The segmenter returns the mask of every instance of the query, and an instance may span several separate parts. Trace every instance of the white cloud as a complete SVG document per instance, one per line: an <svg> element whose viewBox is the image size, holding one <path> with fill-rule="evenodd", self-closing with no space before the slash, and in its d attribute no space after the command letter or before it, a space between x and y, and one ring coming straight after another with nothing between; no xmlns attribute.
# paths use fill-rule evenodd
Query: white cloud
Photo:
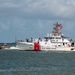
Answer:
<svg viewBox="0 0 75 75"><path fill-rule="evenodd" d="M63 24L63 30L62 28L63 33L65 31L66 33L71 32L75 32L74 27L75 29L75 20L74 22L75 18L75 0L0 0L0 28L3 32L3 30L8 30L8 32L11 36L11 34L15 35L13 34L21 35L18 37L22 37L24 36L20 36L23 34L27 36L29 35L29 36L31 35L32 36L36 35L34 36L41 36L39 35L44 36L42 35L49 32L53 32L52 31L53 24L57 22L57 21L62 24Z"/></svg>
<svg viewBox="0 0 75 75"><path fill-rule="evenodd" d="M44 19L42 18L47 19L55 18L58 19L56 18L63 19L74 19L75 18L74 14L75 12L75 8L74 10L75 6L75 0L22 0L18 1L12 0L6 0L8 1L4 0L3 1L1 0L0 3L0 14L4 13L3 14L7 16L7 14L10 18L12 16L16 17L20 17L28 19L27 18L29 19L30 17L32 19L37 18L35 19L39 18L37 19L41 18Z"/></svg>

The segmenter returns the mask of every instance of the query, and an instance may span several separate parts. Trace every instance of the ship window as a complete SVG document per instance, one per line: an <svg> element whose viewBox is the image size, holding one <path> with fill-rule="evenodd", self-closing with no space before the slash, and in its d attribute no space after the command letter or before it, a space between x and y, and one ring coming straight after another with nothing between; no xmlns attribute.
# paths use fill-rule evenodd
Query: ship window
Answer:
<svg viewBox="0 0 75 75"><path fill-rule="evenodd" d="M63 44L64 46L64 43Z"/></svg>
<svg viewBox="0 0 75 75"><path fill-rule="evenodd" d="M56 37L56 39L62 39L60 37Z"/></svg>
<svg viewBox="0 0 75 75"><path fill-rule="evenodd" d="M54 37L51 38L54 39Z"/></svg>
<svg viewBox="0 0 75 75"><path fill-rule="evenodd" d="M49 39L54 39L54 37L49 37Z"/></svg>
<svg viewBox="0 0 75 75"><path fill-rule="evenodd" d="M49 39L52 39L52 37L49 37Z"/></svg>

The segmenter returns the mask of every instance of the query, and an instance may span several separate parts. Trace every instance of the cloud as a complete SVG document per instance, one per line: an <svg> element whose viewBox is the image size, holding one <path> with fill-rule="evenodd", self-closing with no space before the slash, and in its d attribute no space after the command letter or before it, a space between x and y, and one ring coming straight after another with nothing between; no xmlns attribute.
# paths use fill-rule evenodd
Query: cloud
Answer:
<svg viewBox="0 0 75 75"><path fill-rule="evenodd" d="M64 31L69 32L74 32L75 30L75 21L64 21Z"/></svg>
<svg viewBox="0 0 75 75"><path fill-rule="evenodd" d="M5 25L6 24L1 24L0 27L0 29L7 30L9 30L9 26Z"/></svg>
<svg viewBox="0 0 75 75"><path fill-rule="evenodd" d="M8 1L4 0L1 0L0 3L0 12L1 16L0 14L1 18L2 16L1 15L5 16L8 17L6 16L11 17L11 16L14 17L12 16L17 17L21 17L27 19L27 18L30 19L59 19L57 18L62 19L74 19L75 18L74 14L75 12L74 7L75 9L75 1L73 0L37 0L39 1L35 0L21 0L17 1L13 0L6 0Z"/></svg>
<svg viewBox="0 0 75 75"><path fill-rule="evenodd" d="M74 27L75 29L75 20L74 22L75 18L75 0L0 0L0 29L3 33L6 29L7 33L5 33L11 35L12 38L14 34L15 35L18 34L16 35L20 38L31 36L31 37L34 36L42 36L49 32L51 33L52 32L53 24L57 22L57 21L63 25L63 29L62 30L65 34L68 33L69 35L75 32Z"/></svg>

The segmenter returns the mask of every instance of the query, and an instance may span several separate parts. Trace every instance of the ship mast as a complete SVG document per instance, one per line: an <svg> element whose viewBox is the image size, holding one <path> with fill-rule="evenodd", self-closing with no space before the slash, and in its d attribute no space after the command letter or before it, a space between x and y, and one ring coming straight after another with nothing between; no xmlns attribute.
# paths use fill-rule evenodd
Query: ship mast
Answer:
<svg viewBox="0 0 75 75"><path fill-rule="evenodd" d="M56 36L60 36L61 34L60 30L62 29L62 25L60 23L59 25L57 21L56 25L55 23L54 26L53 30L52 35Z"/></svg>

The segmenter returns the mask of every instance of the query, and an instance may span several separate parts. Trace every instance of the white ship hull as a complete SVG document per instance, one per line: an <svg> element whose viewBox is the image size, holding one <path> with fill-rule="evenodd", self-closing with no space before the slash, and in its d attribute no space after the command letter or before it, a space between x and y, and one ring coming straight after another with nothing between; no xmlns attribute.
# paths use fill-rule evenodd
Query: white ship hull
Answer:
<svg viewBox="0 0 75 75"><path fill-rule="evenodd" d="M39 49L37 45L37 47L34 47L34 43L20 42L22 43L18 43L16 47L17 48L20 50L31 51L75 51L75 47L54 47L44 46L40 46Z"/></svg>

